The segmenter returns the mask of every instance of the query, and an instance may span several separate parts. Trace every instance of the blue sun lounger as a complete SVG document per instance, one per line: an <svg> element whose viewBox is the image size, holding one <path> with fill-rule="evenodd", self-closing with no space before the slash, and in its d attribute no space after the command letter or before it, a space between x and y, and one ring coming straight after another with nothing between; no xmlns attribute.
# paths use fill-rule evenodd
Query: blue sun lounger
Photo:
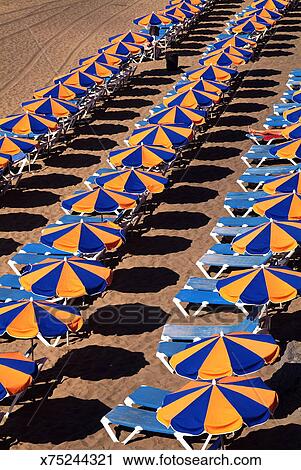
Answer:
<svg viewBox="0 0 301 470"><path fill-rule="evenodd" d="M277 115L269 115L266 119L265 124L264 122L263 127L267 129L284 128L290 125L291 123L281 116Z"/></svg>
<svg viewBox="0 0 301 470"><path fill-rule="evenodd" d="M47 300L47 297L36 295L30 292L25 291L21 286L19 282L19 277L15 274L7 274L0 276L0 302L16 301L24 299L28 299L32 298L35 300Z"/></svg>
<svg viewBox="0 0 301 470"><path fill-rule="evenodd" d="M258 191L262 185L270 181L277 176L295 172L296 171L301 168L300 164L295 165L277 165L266 167L262 167L248 168L237 180L237 182L244 191L248 191L247 186L250 185L256 185L253 191Z"/></svg>
<svg viewBox="0 0 301 470"><path fill-rule="evenodd" d="M8 264L13 271L18 275L22 274L21 273L17 266L19 265L23 266L25 265L37 263L45 261L47 259L62 259L65 257L71 257L75 255L69 253L68 255L66 254L62 255L54 254L45 255L29 253L22 253L20 252L15 255L9 260L8 259Z"/></svg>
<svg viewBox="0 0 301 470"><path fill-rule="evenodd" d="M226 270L230 268L233 269L249 269L263 265L267 263L270 259L272 255L271 253L267 255L263 256L251 255L242 255L235 253L231 255L229 254L224 255L222 254L211 254L206 253L198 260L196 264L204 275L206 277L210 278L209 273L206 268L220 268L217 272L212 278L216 279Z"/></svg>
<svg viewBox="0 0 301 470"><path fill-rule="evenodd" d="M239 234L241 234L251 229L249 228L251 227L235 227L215 226L210 233L210 235L216 243L221 243L221 239L226 238L233 238Z"/></svg>
<svg viewBox="0 0 301 470"><path fill-rule="evenodd" d="M238 217L232 218L234 217L220 217L217 222L217 226L220 227L254 227L260 224L262 224L268 221L269 221L269 219L265 217L258 217L260 216L252 217Z"/></svg>
<svg viewBox="0 0 301 470"><path fill-rule="evenodd" d="M249 192L244 191L242 192L228 192L225 197L225 201L231 200L233 199L252 200L256 200L264 197L268 195L263 191L261 190L257 191Z"/></svg>

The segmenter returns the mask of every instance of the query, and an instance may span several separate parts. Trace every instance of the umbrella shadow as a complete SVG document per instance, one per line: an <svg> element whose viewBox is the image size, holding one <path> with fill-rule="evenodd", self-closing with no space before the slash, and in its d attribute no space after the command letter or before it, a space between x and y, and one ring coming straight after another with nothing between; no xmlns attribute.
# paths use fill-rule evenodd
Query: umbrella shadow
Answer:
<svg viewBox="0 0 301 470"><path fill-rule="evenodd" d="M247 90L239 90L236 95L237 98L248 98L252 99L259 98L264 98L274 96L278 93L270 90L262 89L259 90L255 89L249 89Z"/></svg>
<svg viewBox="0 0 301 470"><path fill-rule="evenodd" d="M301 341L301 310L293 313L286 313L282 312L271 316L270 321L270 332L274 338L281 342L286 341Z"/></svg>
<svg viewBox="0 0 301 470"><path fill-rule="evenodd" d="M164 212L160 212L146 217L143 221L146 228L160 229L169 230L186 230L195 228L199 228L205 226L209 223L210 219L207 215L199 212L177 211L168 211Z"/></svg>
<svg viewBox="0 0 301 470"><path fill-rule="evenodd" d="M0 241L0 256L9 255L13 253L21 244L13 239L11 238L1 238Z"/></svg>
<svg viewBox="0 0 301 470"><path fill-rule="evenodd" d="M232 171L229 167L225 167L213 165L196 165L192 166L188 166L186 170L181 169L173 172L172 179L173 177L173 183L181 181L187 183L203 183L207 182L216 181L225 178L231 174L233 174L233 169Z"/></svg>
<svg viewBox="0 0 301 470"><path fill-rule="evenodd" d="M137 335L147 332L151 332L161 327L167 322L169 315L158 306L151 306L139 303L132 304L108 305L97 310L89 319L89 326L93 334L101 334L105 336L115 335L119 336L128 335Z"/></svg>
<svg viewBox="0 0 301 470"><path fill-rule="evenodd" d="M205 161L209 160L210 162L215 161L227 159L236 157L240 155L241 151L239 148L233 147L228 147L216 146L210 145L210 147L203 147L195 158L199 160L203 160Z"/></svg>
<svg viewBox="0 0 301 470"><path fill-rule="evenodd" d="M100 137L94 136L96 137L84 137L78 138L71 143L70 146L75 150L90 150L94 151L109 150L117 146L118 142L114 140L107 138Z"/></svg>
<svg viewBox="0 0 301 470"><path fill-rule="evenodd" d="M110 123L94 124L93 122L93 124L86 126L81 130L83 130L82 134L87 135L95 135L99 136L106 135L116 135L125 132L127 132L129 128L126 126L119 124Z"/></svg>
<svg viewBox="0 0 301 470"><path fill-rule="evenodd" d="M114 270L114 278L110 289L113 291L127 293L150 293L159 292L165 288L172 285L176 285L179 279L179 274L169 268L161 267L135 267L131 268L122 268Z"/></svg>
<svg viewBox="0 0 301 470"><path fill-rule="evenodd" d="M75 153L73 154L69 153L67 154L50 156L47 161L47 166L51 167L64 168L80 168L89 167L101 162L99 155L95 155L84 153Z"/></svg>
<svg viewBox="0 0 301 470"><path fill-rule="evenodd" d="M22 179L19 186L26 189L40 189L49 188L54 189L63 188L69 186L73 186L78 184L83 180L80 177L72 175L61 174L57 173L45 175L31 175L30 177Z"/></svg>
<svg viewBox="0 0 301 470"><path fill-rule="evenodd" d="M130 240L127 244L126 251L131 255L164 255L172 253L177 253L182 251L186 251L191 245L192 241L186 238L178 236L156 235L154 236L144 236Z"/></svg>
<svg viewBox="0 0 301 470"><path fill-rule="evenodd" d="M246 136L244 131L238 130L224 129L222 130L214 131L209 134L208 142L212 142L216 143L223 142L240 142L244 140L245 140Z"/></svg>
<svg viewBox="0 0 301 470"><path fill-rule="evenodd" d="M251 113L257 113L264 110L268 108L268 105L260 103L251 103L249 102L245 103L239 102L241 103L230 103L227 108L227 112L240 113L248 113L248 115Z"/></svg>
<svg viewBox="0 0 301 470"><path fill-rule="evenodd" d="M254 124L254 123L258 122L258 119L254 117L246 115L245 116L241 114L241 115L222 116L219 120L219 123L218 121L219 126L236 127L242 127Z"/></svg>
<svg viewBox="0 0 301 470"><path fill-rule="evenodd" d="M54 204L60 200L60 196L49 191L30 190L28 191L19 191L7 192L3 199L3 205L7 207L14 208L29 208L46 206Z"/></svg>
<svg viewBox="0 0 301 470"><path fill-rule="evenodd" d="M279 419L286 418L300 408L301 404L301 363L293 363L285 362L280 369L277 370L270 379L266 381L267 385L277 392L279 399L279 404L274 414L274 419Z"/></svg>
<svg viewBox="0 0 301 470"><path fill-rule="evenodd" d="M203 188L185 185L181 185L181 186L170 188L160 195L160 202L170 204L196 204L208 201L218 196L218 192L214 190L207 188Z"/></svg>
<svg viewBox="0 0 301 470"><path fill-rule="evenodd" d="M1 215L0 220L0 230L4 232L21 231L31 231L37 228L42 227L46 225L49 220L43 216L38 214L34 214L19 212L13 212L15 213Z"/></svg>
<svg viewBox="0 0 301 470"><path fill-rule="evenodd" d="M290 450L300 450L301 441L300 437L301 431L301 426L297 424L289 424L285 425L281 425L268 429L262 429L250 432L245 436L235 440L227 448L230 450L242 449L243 450Z"/></svg>

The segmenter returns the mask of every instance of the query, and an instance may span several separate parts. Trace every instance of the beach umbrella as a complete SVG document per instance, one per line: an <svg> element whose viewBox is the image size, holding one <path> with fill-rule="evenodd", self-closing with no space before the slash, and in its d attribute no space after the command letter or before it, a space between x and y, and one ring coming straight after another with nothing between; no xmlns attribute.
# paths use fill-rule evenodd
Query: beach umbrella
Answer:
<svg viewBox="0 0 301 470"><path fill-rule="evenodd" d="M129 140L129 145L131 146L138 145L142 143L146 145L150 145L161 146L168 148L175 147L180 147L187 144L192 140L193 136L193 130L189 127L182 124L150 124L134 130Z"/></svg>
<svg viewBox="0 0 301 470"><path fill-rule="evenodd" d="M13 155L17 155L22 152L23 153L29 153L33 151L37 148L38 144L37 140L21 138L17 137L2 135L0 138L0 153L3 154Z"/></svg>
<svg viewBox="0 0 301 470"><path fill-rule="evenodd" d="M121 246L125 239L124 232L119 225L109 222L98 223L94 222L86 222L82 219L80 222L74 223L61 224L54 227L50 227L42 230L42 234L40 241L45 245L66 252L76 254L85 254L83 255L99 253L105 249L108 250L113 250Z"/></svg>
<svg viewBox="0 0 301 470"><path fill-rule="evenodd" d="M10 132L15 134L24 135L32 135L30 134L39 135L46 134L50 131L54 131L58 129L58 124L57 119L53 116L48 116L46 117L31 113L26 112L14 115L13 115L0 119L0 129L5 132Z"/></svg>
<svg viewBox="0 0 301 470"><path fill-rule="evenodd" d="M9 396L12 396L24 391L31 385L38 373L38 367L36 363L19 352L8 352L6 353L0 353L0 401Z"/></svg>
<svg viewBox="0 0 301 470"><path fill-rule="evenodd" d="M176 7L184 11L190 11L191 13L198 14L201 10L202 12L203 7L199 5L194 5L185 1L180 1L180 2L176 4Z"/></svg>
<svg viewBox="0 0 301 470"><path fill-rule="evenodd" d="M36 337L51 338L61 336L65 334L69 331L76 332L80 330L83 325L83 320L80 314L76 308L47 301L22 300L18 301L9 301L0 305L0 336L6 333L10 336L17 339L32 339Z"/></svg>
<svg viewBox="0 0 301 470"><path fill-rule="evenodd" d="M248 16L247 18L243 18L236 20L236 25L244 24L247 21L245 20L251 21L254 23L261 23L268 27L269 27L273 26L276 22L276 21L270 18L261 16L253 13L253 14Z"/></svg>
<svg viewBox="0 0 301 470"><path fill-rule="evenodd" d="M200 65L216 65L226 67L234 66L238 66L244 64L245 64L248 59L237 55L231 54L224 52L214 51L213 53L207 54L199 60Z"/></svg>
<svg viewBox="0 0 301 470"><path fill-rule="evenodd" d="M122 42L136 44L143 45L147 45L153 41L153 37L151 35L139 32L140 33L132 32L131 29L128 33L120 34L113 36L109 38L109 41L114 44L115 43Z"/></svg>
<svg viewBox="0 0 301 470"><path fill-rule="evenodd" d="M250 427L264 423L268 420L278 404L277 394L272 390L258 377L250 378L226 377L218 380L208 381L191 381L177 391L164 396L162 407L157 410L157 420L167 427L171 427L175 431L185 435L199 435L205 432L211 435L220 435L238 431L244 424Z"/></svg>
<svg viewBox="0 0 301 470"><path fill-rule="evenodd" d="M238 73L236 70L229 68L212 65L207 66L203 66L199 68L185 73L186 77L191 81L202 79L208 80L221 81L221 82L228 81L232 78L234 78Z"/></svg>
<svg viewBox="0 0 301 470"><path fill-rule="evenodd" d="M142 194L147 191L151 193L159 193L163 191L169 180L159 173L149 172L137 169L126 169L117 171L105 173L95 179L96 184L107 189L118 191L123 191L135 194Z"/></svg>
<svg viewBox="0 0 301 470"><path fill-rule="evenodd" d="M33 95L35 99L44 98L50 97L68 101L75 100L86 95L88 91L86 87L79 86L68 85L61 83L55 84L35 91Z"/></svg>
<svg viewBox="0 0 301 470"><path fill-rule="evenodd" d="M8 154L0 153L0 170L2 170L6 168L12 161L12 156Z"/></svg>
<svg viewBox="0 0 301 470"><path fill-rule="evenodd" d="M67 259L47 259L38 263L26 265L20 277L20 285L27 291L33 292L34 294L49 297L56 297L71 298L80 297L86 295L90 296L102 293L111 282L112 273L111 270L98 261L85 259L77 257L71 257Z"/></svg>
<svg viewBox="0 0 301 470"><path fill-rule="evenodd" d="M179 93L188 91L192 89L193 90L204 91L217 94L220 95L224 92L226 92L229 88L229 86L223 83L211 80L207 80L199 79L200 80L188 81L182 82L177 84L174 86L175 90Z"/></svg>
<svg viewBox="0 0 301 470"><path fill-rule="evenodd" d="M165 9L160 11L160 13L167 15L171 15L183 21L186 19L189 19L193 17L195 15L191 11L183 9L181 9L176 6L169 6L169 7Z"/></svg>
<svg viewBox="0 0 301 470"><path fill-rule="evenodd" d="M274 10L270 10L266 8L257 8L259 9L254 9L250 11L245 12L244 17L249 17L255 14L263 18L274 19L272 20L277 20L281 19L282 15L276 11Z"/></svg>
<svg viewBox="0 0 301 470"><path fill-rule="evenodd" d="M120 68L118 67L102 63L98 63L97 61L91 62L93 63L82 65L72 70L73 71L79 71L94 77L94 76L103 78L107 78L117 74L120 70Z"/></svg>
<svg viewBox="0 0 301 470"><path fill-rule="evenodd" d="M107 54L113 54L127 57L130 55L135 55L143 52L144 48L144 46L140 44L136 44L124 42L119 42L105 46L97 51L100 53L104 52Z"/></svg>
<svg viewBox="0 0 301 470"><path fill-rule="evenodd" d="M111 213L115 212L119 209L132 209L136 207L138 199L136 195L114 191L106 190L103 188L98 188L91 191L86 191L69 197L62 201L62 208L68 211L72 211L80 213L91 213L95 212L100 213Z"/></svg>
<svg viewBox="0 0 301 470"><path fill-rule="evenodd" d="M280 349L271 335L267 334L254 334L246 332L236 332L225 334L221 330L220 334L216 334L210 337L199 340L187 345L185 349L173 355L170 360L170 365L178 375L194 380L200 379L209 380L235 375L246 375L260 370L264 365L273 363L279 355Z"/></svg>
<svg viewBox="0 0 301 470"><path fill-rule="evenodd" d="M257 200L253 207L253 211L262 216L276 220L285 221L292 220L301 220L301 194L294 193L286 193L284 194L280 193L263 198Z"/></svg>
<svg viewBox="0 0 301 470"><path fill-rule="evenodd" d="M284 9L285 9L288 4L288 1L284 0L259 0L252 3L251 2L251 7L256 8L263 8L271 10L276 10L280 11Z"/></svg>
<svg viewBox="0 0 301 470"><path fill-rule="evenodd" d="M242 33L247 34L251 34L255 32L263 32L269 27L266 23L254 21L250 19L247 19L242 23L232 27L231 29L232 33L236 33L237 34Z"/></svg>
<svg viewBox="0 0 301 470"><path fill-rule="evenodd" d="M235 55L245 59L248 60L249 60L252 58L253 54L253 50L244 48L231 46L228 46L221 50L223 51L223 52L231 55Z"/></svg>
<svg viewBox="0 0 301 470"><path fill-rule="evenodd" d="M209 107L213 105L213 103L218 103L220 100L220 96L216 93L212 93L203 91L199 91L195 89L193 89L186 91L177 93L171 96L164 97L163 102L166 107L180 106L190 108L197 108L201 106L205 107Z"/></svg>
<svg viewBox="0 0 301 470"><path fill-rule="evenodd" d="M301 118L301 106L300 106L285 110L283 113L283 118L287 120L288 122L293 123L298 123Z"/></svg>
<svg viewBox="0 0 301 470"><path fill-rule="evenodd" d="M44 115L52 115L58 118L65 117L69 116L78 112L78 108L76 105L72 104L67 101L55 98L50 97L46 98L35 99L22 103L22 107L28 112L33 113Z"/></svg>
<svg viewBox="0 0 301 470"><path fill-rule="evenodd" d="M294 92L292 96L292 100L296 103L301 103L301 90L298 90Z"/></svg>
<svg viewBox="0 0 301 470"><path fill-rule="evenodd" d="M151 14L145 15L137 18L133 20L134 24L136 24L142 26L153 26L168 25L173 23L172 19L167 17L166 15L153 12Z"/></svg>
<svg viewBox="0 0 301 470"><path fill-rule="evenodd" d="M297 140L290 141L275 145L271 148L270 147L269 152L272 155L280 157L278 158L286 159L301 158L301 139L297 139Z"/></svg>
<svg viewBox="0 0 301 470"><path fill-rule="evenodd" d="M56 83L62 82L67 85L80 86L90 88L96 85L102 85L104 82L102 78L95 75L92 75L82 71L78 70L77 70L56 78L54 81Z"/></svg>
<svg viewBox="0 0 301 470"><path fill-rule="evenodd" d="M206 3L205 2L204 0L185 0L185 3L193 5L201 6L202 3ZM178 6L181 2L182 4L182 0L169 0L169 4L172 5L176 5Z"/></svg>
<svg viewBox="0 0 301 470"><path fill-rule="evenodd" d="M109 159L111 163L116 167L122 166L130 168L137 168L141 167L150 168L157 166L163 163L169 163L175 160L176 156L175 150L162 147L158 146L151 146L140 144L141 145L112 150L109 155Z"/></svg>
<svg viewBox="0 0 301 470"><path fill-rule="evenodd" d="M294 173L276 177L271 180L263 186L263 191L269 194L284 193L291 193L295 192L301 194L301 174L300 169Z"/></svg>
<svg viewBox="0 0 301 470"><path fill-rule="evenodd" d="M242 48L245 47L251 48L256 47L256 42L250 39L231 34L226 38L222 40L212 43L209 45L215 49L223 49L230 46Z"/></svg>
<svg viewBox="0 0 301 470"><path fill-rule="evenodd" d="M283 137L287 139L296 139L301 138L301 123L299 122L295 124L292 124L282 129L281 130L280 132Z"/></svg>
<svg viewBox="0 0 301 470"><path fill-rule="evenodd" d="M266 255L271 252L276 253L283 253L293 251L301 242L301 222L293 222L285 221L283 222L271 220L267 222L251 228L235 237L232 242L232 248L236 253L254 255Z"/></svg>
<svg viewBox="0 0 301 470"><path fill-rule="evenodd" d="M178 124L182 123L188 126L194 125L201 125L205 123L207 114L205 110L201 110L197 109L187 108L179 106L171 106L173 107L166 108L159 112L148 118L148 122L154 124L163 124L174 123Z"/></svg>
<svg viewBox="0 0 301 470"><path fill-rule="evenodd" d="M125 58L121 55L111 54L103 52L98 54L84 58L80 59L79 63L81 66L90 64L95 62L98 64L104 64L112 66L117 66L124 62Z"/></svg>
<svg viewBox="0 0 301 470"><path fill-rule="evenodd" d="M280 268L276 266L262 266L257 268L245 269L231 273L228 277L217 281L216 288L220 295L229 302L235 303L239 302L248 305L266 305L269 301L277 304L292 300L297 296L301 289L301 272L293 271L292 269L285 267Z"/></svg>

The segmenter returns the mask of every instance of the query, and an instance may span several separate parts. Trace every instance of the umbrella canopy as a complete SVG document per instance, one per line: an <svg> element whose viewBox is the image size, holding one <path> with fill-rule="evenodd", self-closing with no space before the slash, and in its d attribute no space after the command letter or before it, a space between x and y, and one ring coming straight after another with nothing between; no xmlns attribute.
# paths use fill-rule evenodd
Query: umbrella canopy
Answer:
<svg viewBox="0 0 301 470"><path fill-rule="evenodd" d="M94 77L94 76L103 78L107 78L118 73L120 69L119 68L118 66L109 65L104 63L98 63L97 61L91 62L93 63L82 65L72 70L75 71L79 71Z"/></svg>
<svg viewBox="0 0 301 470"><path fill-rule="evenodd" d="M267 23L262 22L254 21L251 19L247 19L242 23L232 27L231 29L232 33L237 33L235 34L244 33L250 34L256 32L264 32L268 27Z"/></svg>
<svg viewBox="0 0 301 470"><path fill-rule="evenodd" d="M186 2L184 1L180 1L180 2L176 4L177 8L184 11L189 11L193 13L197 14L202 10L202 6L194 5L191 3Z"/></svg>
<svg viewBox="0 0 301 470"><path fill-rule="evenodd" d="M26 139L17 137L2 135L0 138L0 154L16 155L21 152L25 153L29 153L35 150L38 145L38 141L31 139Z"/></svg>
<svg viewBox="0 0 301 470"><path fill-rule="evenodd" d="M104 51L108 54L115 54L123 56L128 56L132 54L135 55L140 53L144 50L144 46L139 44L135 44L121 41L116 43L108 45L98 50L100 53Z"/></svg>
<svg viewBox="0 0 301 470"><path fill-rule="evenodd" d="M301 194L301 172L297 170L297 172L290 174L273 178L272 180L267 183L263 185L263 191L269 194L284 193L293 193L294 191Z"/></svg>
<svg viewBox="0 0 301 470"><path fill-rule="evenodd" d="M2 170L8 166L12 161L12 156L8 154L0 153L0 170Z"/></svg>
<svg viewBox="0 0 301 470"><path fill-rule="evenodd" d="M298 123L290 125L282 129L281 130L281 134L284 138L289 139L296 139L301 138L301 123L298 122Z"/></svg>
<svg viewBox="0 0 301 470"><path fill-rule="evenodd" d="M56 249L75 254L93 254L98 253L104 250L113 250L121 246L125 239L124 231L118 225L111 222L95 223L82 221L75 223L63 224L48 228L42 230L41 243L47 246L56 248Z"/></svg>
<svg viewBox="0 0 301 470"><path fill-rule="evenodd" d="M270 18L258 15L255 12L247 17L248 20L253 22L254 23L261 23L268 27L269 27L275 24L276 22L276 21ZM236 23L237 25L244 24L246 20L246 18L243 18L236 21Z"/></svg>
<svg viewBox="0 0 301 470"><path fill-rule="evenodd" d="M38 372L38 368L36 363L18 352L12 352L8 353L0 353L0 400L2 400L6 397L15 395L27 389L32 383Z"/></svg>
<svg viewBox="0 0 301 470"><path fill-rule="evenodd" d="M215 51L212 53L208 54L199 60L200 65L215 65L227 67L234 66L232 65L237 66L245 64L247 60L248 59L237 55L236 55L224 52Z"/></svg>
<svg viewBox="0 0 301 470"><path fill-rule="evenodd" d="M151 193L159 193L163 191L169 180L159 173L149 172L136 169L126 169L126 170L104 173L95 180L96 184L107 189L118 191L124 191L135 194L142 194L147 191Z"/></svg>
<svg viewBox="0 0 301 470"><path fill-rule="evenodd" d="M83 324L83 320L77 309L72 307L45 301L22 300L18 301L11 301L0 305L0 335L7 334L14 338L21 339L32 339L40 335L46 338L51 338L64 335L68 330L74 332L79 331Z"/></svg>
<svg viewBox="0 0 301 470"><path fill-rule="evenodd" d="M221 333L192 343L186 346L186 349L172 356L170 364L177 374L186 378L195 380L200 379L210 380L235 375L246 375L260 370L264 365L273 363L279 355L280 349L271 335L267 334L255 334L243 332L236 332L225 334Z"/></svg>
<svg viewBox="0 0 301 470"><path fill-rule="evenodd" d="M20 278L20 283L26 290L38 295L49 297L58 297L71 298L80 297L86 295L94 295L102 293L110 283L112 274L110 269L103 266L103 264L97 261L84 259L76 257L72 257L67 259L47 259L39 263L27 265L24 269Z"/></svg>
<svg viewBox="0 0 301 470"><path fill-rule="evenodd" d="M188 91L193 90L203 91L213 93L220 95L224 92L226 92L229 88L229 86L225 84L216 81L199 79L200 80L189 81L181 83L175 85L175 90L179 93Z"/></svg>
<svg viewBox="0 0 301 470"><path fill-rule="evenodd" d="M213 105L213 103L218 103L220 100L220 96L215 93L211 93L203 91L199 91L195 89L190 89L192 90L177 93L177 94L167 97L163 98L163 102L165 106L169 107L176 106L180 106L190 108L196 108L200 106L209 107Z"/></svg>
<svg viewBox="0 0 301 470"><path fill-rule="evenodd" d="M207 80L222 81L220 82L228 81L237 75L237 71L233 69L229 68L212 65L207 66L203 66L197 69L184 73L190 81L198 80L202 78L203 79Z"/></svg>
<svg viewBox="0 0 301 470"><path fill-rule="evenodd" d="M28 112L33 113L44 115L52 115L58 118L65 117L74 114L79 111L76 105L72 104L67 101L62 100L55 98L50 97L46 98L35 99L22 103L22 107Z"/></svg>
<svg viewBox="0 0 301 470"><path fill-rule="evenodd" d="M174 16L175 17L181 20L183 20L191 18L194 16L194 13L186 9L187 10L179 8L176 6L172 6L160 11L162 12L161 13Z"/></svg>
<svg viewBox="0 0 301 470"><path fill-rule="evenodd" d="M230 46L239 47L241 48L244 47L252 48L256 46L256 42L246 38L235 35L229 35L229 37L219 41L213 42L215 43L209 44L215 49L223 49Z"/></svg>
<svg viewBox="0 0 301 470"><path fill-rule="evenodd" d="M134 130L129 140L129 145L138 145L142 143L146 145L155 145L162 146L168 148L175 147L179 147L188 144L192 140L193 136L193 130L189 127L185 126L182 124L151 124Z"/></svg>
<svg viewBox="0 0 301 470"><path fill-rule="evenodd" d="M201 0L185 0L185 4L186 3L193 5L200 5L204 2ZM173 5L177 5L177 6L183 1L181 0L169 0L169 4Z"/></svg>
<svg viewBox="0 0 301 470"><path fill-rule="evenodd" d="M172 19L163 14L152 12L151 14L145 15L141 17L139 17L133 20L134 24L136 24L142 26L152 26L165 25L172 24Z"/></svg>
<svg viewBox="0 0 301 470"><path fill-rule="evenodd" d="M181 123L187 126L196 125L201 125L205 123L207 113L203 110L189 108L178 106L173 106L164 109L155 114L148 119L148 122L152 124L170 124L172 123L181 124Z"/></svg>
<svg viewBox="0 0 301 470"><path fill-rule="evenodd" d="M270 220L270 221L255 227L249 229L241 234L236 235L232 242L232 249L239 254L260 255L266 255L270 252L279 253L289 252L295 249L301 242L301 222L283 222Z"/></svg>
<svg viewBox="0 0 301 470"><path fill-rule="evenodd" d="M297 139L297 140L290 141L275 145L271 148L269 149L269 153L272 155L278 156L280 158L286 159L301 158L301 139Z"/></svg>
<svg viewBox="0 0 301 470"><path fill-rule="evenodd" d="M301 106L299 106L297 107L285 110L283 113L283 115L284 119L285 119L291 123L296 123L300 120L301 116Z"/></svg>
<svg viewBox="0 0 301 470"><path fill-rule="evenodd" d="M24 135L29 135L33 134L38 135L46 134L50 131L54 131L58 128L58 124L57 119L53 116L48 116L46 117L26 112L21 114L11 115L5 118L0 119L0 129L5 132L10 132L15 134Z"/></svg>
<svg viewBox="0 0 301 470"><path fill-rule="evenodd" d="M260 199L254 204L253 209L256 213L262 216L276 220L285 221L292 220L301 220L301 194L293 193L277 194Z"/></svg>
<svg viewBox="0 0 301 470"><path fill-rule="evenodd" d="M211 435L218 435L230 433L238 430L245 424L249 427L265 423L278 404L277 394L268 387L260 378L256 377L251 379L234 377L227 377L214 381L191 381L179 390L166 396L163 401L163 406L157 410L157 420L167 427L171 427L178 432L189 435L199 435L205 432Z"/></svg>
<svg viewBox="0 0 301 470"><path fill-rule="evenodd" d="M84 58L80 59L79 62L80 65L87 65L95 62L99 64L106 64L112 66L117 66L124 62L125 58L123 56L103 52L98 54Z"/></svg>
<svg viewBox="0 0 301 470"><path fill-rule="evenodd" d="M137 146L122 148L116 150L112 150L109 155L109 159L112 164L116 167L122 166L130 168L137 168L141 167L150 168L154 167L163 163L169 163L175 160L176 156L175 150L157 146L150 146L141 144Z"/></svg>
<svg viewBox="0 0 301 470"><path fill-rule="evenodd" d="M292 98L293 101L297 103L301 103L301 90L298 90L294 92Z"/></svg>
<svg viewBox="0 0 301 470"><path fill-rule="evenodd" d="M232 273L226 278L217 281L216 287L220 295L229 302L237 303L238 302L249 305L264 305L270 302L277 304L292 300L297 296L301 289L301 273L288 268L281 268L273 266L267 267L263 266L258 268L246 269Z"/></svg>
<svg viewBox="0 0 301 470"><path fill-rule="evenodd" d="M100 77L95 76L97 75L92 75L82 71L78 70L56 78L54 81L56 83L62 82L67 85L80 86L90 88L96 85L96 84L99 85L103 84L103 79Z"/></svg>
<svg viewBox="0 0 301 470"><path fill-rule="evenodd" d="M120 34L113 36L109 38L109 41L114 44L115 43L121 42L137 44L142 45L147 45L153 41L153 37L151 35L143 33L138 32L140 33L132 32L131 29L128 33Z"/></svg>
<svg viewBox="0 0 301 470"><path fill-rule="evenodd" d="M242 57L247 60L251 59L251 58L253 55L253 50L244 48L231 46L227 46L222 49L223 52L241 57Z"/></svg>
<svg viewBox="0 0 301 470"><path fill-rule="evenodd" d="M265 8L271 10L276 10L280 11L286 8L286 7L288 3L286 0L259 0L254 2L250 5L254 8Z"/></svg>
<svg viewBox="0 0 301 470"><path fill-rule="evenodd" d="M66 210L71 212L72 211L80 213L91 213L95 212L102 213L111 213L115 212L119 209L131 209L136 207L138 199L138 196L132 194L116 191L106 190L103 188L98 188L91 191L87 191L79 194L73 195L62 201L62 207Z"/></svg>
<svg viewBox="0 0 301 470"><path fill-rule="evenodd" d="M34 95L33 95L35 99L44 98L50 97L68 101L75 100L86 95L88 91L86 87L69 85L59 83L52 85L35 91Z"/></svg>
<svg viewBox="0 0 301 470"><path fill-rule="evenodd" d="M274 10L270 10L266 8L259 8L257 9L253 9L249 11L245 12L244 17L249 17L255 14L263 18L274 19L272 20L277 20L281 19L282 15L276 11Z"/></svg>

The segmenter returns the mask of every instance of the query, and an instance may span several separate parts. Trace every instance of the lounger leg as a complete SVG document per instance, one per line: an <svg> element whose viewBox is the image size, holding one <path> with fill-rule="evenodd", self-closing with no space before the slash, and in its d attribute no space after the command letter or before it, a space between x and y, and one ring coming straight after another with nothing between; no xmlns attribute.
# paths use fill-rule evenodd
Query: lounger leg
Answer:
<svg viewBox="0 0 301 470"><path fill-rule="evenodd" d="M119 441L116 436L112 429L111 430L110 424L111 424L109 420L104 416L101 420L101 422L104 428L107 432L112 441L116 443L119 442Z"/></svg>
<svg viewBox="0 0 301 470"><path fill-rule="evenodd" d="M170 365L167 360L167 356L164 354L160 352L158 352L157 351L156 356L169 371L170 372L173 374L174 372L173 368Z"/></svg>
<svg viewBox="0 0 301 470"><path fill-rule="evenodd" d="M189 315L182 305L181 304L180 300L176 298L173 298L173 301L174 303L178 308L183 315L187 318L189 317Z"/></svg>
<svg viewBox="0 0 301 470"><path fill-rule="evenodd" d="M217 236L214 232L211 232L210 235L216 243L221 243Z"/></svg>
<svg viewBox="0 0 301 470"><path fill-rule="evenodd" d="M236 181L239 186L241 187L244 192L248 192L248 191L241 180L237 179L239 180Z"/></svg>
<svg viewBox="0 0 301 470"><path fill-rule="evenodd" d="M206 450L207 447L212 437L211 433L210 435L209 433L201 449L202 450Z"/></svg>
<svg viewBox="0 0 301 470"><path fill-rule="evenodd" d="M184 438L183 434L176 432L175 431L174 435L178 441L184 448L186 450L192 450L191 446L188 444Z"/></svg>
<svg viewBox="0 0 301 470"><path fill-rule="evenodd" d="M206 302L205 300L200 306L194 313L192 316L194 317L199 315L200 312L201 314L201 312L208 304L207 300Z"/></svg>
<svg viewBox="0 0 301 470"><path fill-rule="evenodd" d="M226 264L221 267L221 268L213 278L213 279L217 279L223 272L224 270L228 268L228 264L227 266Z"/></svg>
<svg viewBox="0 0 301 470"><path fill-rule="evenodd" d="M203 263L202 263L198 261L197 260L196 264L201 271L204 275L206 278L211 279L210 275L208 273L204 267Z"/></svg>
<svg viewBox="0 0 301 470"><path fill-rule="evenodd" d="M134 430L130 433L128 437L122 441L122 444L126 445L134 436L140 433L143 429L141 426L136 426Z"/></svg>
<svg viewBox="0 0 301 470"><path fill-rule="evenodd" d="M8 262L7 262L10 267L14 272L16 274L19 276L21 275L19 274L21 274L19 270L17 269L16 264L13 260L8 260Z"/></svg>
<svg viewBox="0 0 301 470"><path fill-rule="evenodd" d="M225 210L230 214L230 216L234 218L235 217L233 212L229 206L228 205L224 205Z"/></svg>

